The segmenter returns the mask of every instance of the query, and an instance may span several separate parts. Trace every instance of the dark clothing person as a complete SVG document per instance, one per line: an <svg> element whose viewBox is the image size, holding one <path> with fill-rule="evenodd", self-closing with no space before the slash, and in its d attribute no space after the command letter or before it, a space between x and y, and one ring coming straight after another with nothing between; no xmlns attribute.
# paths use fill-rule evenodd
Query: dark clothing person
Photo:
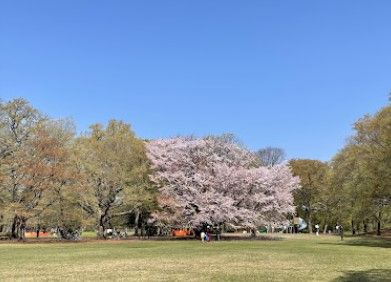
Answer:
<svg viewBox="0 0 391 282"><path fill-rule="evenodd" d="M341 241L345 240L344 239L344 231L342 226L339 227L340 238L341 236Z"/></svg>

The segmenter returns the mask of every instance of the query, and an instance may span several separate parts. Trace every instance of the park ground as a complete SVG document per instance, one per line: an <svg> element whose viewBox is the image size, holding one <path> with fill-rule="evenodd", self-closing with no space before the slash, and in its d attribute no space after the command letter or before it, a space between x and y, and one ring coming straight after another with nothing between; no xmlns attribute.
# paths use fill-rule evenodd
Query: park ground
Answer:
<svg viewBox="0 0 391 282"><path fill-rule="evenodd" d="M77 243L0 243L0 281L59 281L74 281L78 280L101 281L111 280L118 281L236 281L391 281L391 243L388 239L366 238L347 238L342 242L335 236L286 235L280 240L234 241L227 241L204 243L197 241L92 241Z"/></svg>

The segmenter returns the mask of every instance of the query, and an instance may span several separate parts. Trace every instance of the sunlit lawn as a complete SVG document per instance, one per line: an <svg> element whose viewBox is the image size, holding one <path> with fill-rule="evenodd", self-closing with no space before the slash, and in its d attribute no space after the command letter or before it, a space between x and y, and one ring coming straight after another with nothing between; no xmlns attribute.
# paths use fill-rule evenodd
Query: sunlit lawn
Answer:
<svg viewBox="0 0 391 282"><path fill-rule="evenodd" d="M43 280L52 281L89 280L180 281L208 281L212 280L227 281L338 281L391 281L391 242L372 239L360 240L348 239L341 243L337 237L322 237L318 238L302 235L295 235L280 241L236 241L214 242L206 244L196 241L120 241L102 242L30 244L0 243L0 281L9 280Z"/></svg>

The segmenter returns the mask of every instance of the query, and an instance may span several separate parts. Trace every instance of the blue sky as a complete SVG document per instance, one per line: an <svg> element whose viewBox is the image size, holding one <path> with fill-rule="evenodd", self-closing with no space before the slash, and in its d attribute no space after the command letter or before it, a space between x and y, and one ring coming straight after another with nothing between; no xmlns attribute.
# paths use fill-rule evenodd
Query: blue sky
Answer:
<svg viewBox="0 0 391 282"><path fill-rule="evenodd" d="M98 1L0 1L0 99L7 100L17 96L27 98L36 107L53 117L73 117L80 131L86 130L89 124L115 118L129 122L140 137L153 138L192 134L199 135L233 132L253 150L270 145L284 148L290 157L329 160L343 145L350 134L353 122L366 113L373 113L386 103L391 87L391 1L278 1Z"/></svg>

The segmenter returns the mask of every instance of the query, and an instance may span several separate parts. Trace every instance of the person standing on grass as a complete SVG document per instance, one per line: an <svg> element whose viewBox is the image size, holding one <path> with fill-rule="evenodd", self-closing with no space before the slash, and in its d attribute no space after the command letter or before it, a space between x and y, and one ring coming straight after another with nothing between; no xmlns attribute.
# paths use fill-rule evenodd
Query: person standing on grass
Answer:
<svg viewBox="0 0 391 282"><path fill-rule="evenodd" d="M315 226L316 232L316 236L319 236L319 231L320 227L317 223Z"/></svg>
<svg viewBox="0 0 391 282"><path fill-rule="evenodd" d="M202 231L201 234L200 233L202 243L204 243L206 238L206 233Z"/></svg>
<svg viewBox="0 0 391 282"><path fill-rule="evenodd" d="M339 225L339 232L341 239L342 242L344 239L344 232L342 224L340 227Z"/></svg>
<svg viewBox="0 0 391 282"><path fill-rule="evenodd" d="M207 226L206 237L207 235L207 242L210 242L211 240L211 226Z"/></svg>

